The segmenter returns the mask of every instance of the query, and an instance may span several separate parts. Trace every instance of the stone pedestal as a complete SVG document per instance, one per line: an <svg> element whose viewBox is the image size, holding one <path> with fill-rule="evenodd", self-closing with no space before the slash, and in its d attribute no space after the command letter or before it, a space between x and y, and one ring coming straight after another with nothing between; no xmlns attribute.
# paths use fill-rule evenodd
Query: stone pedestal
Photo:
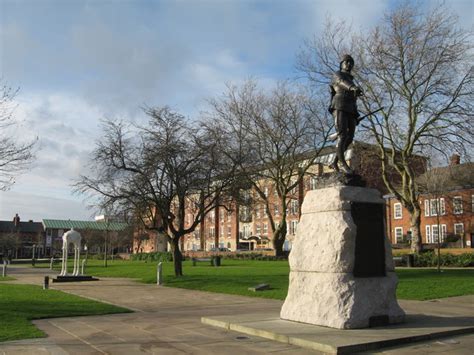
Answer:
<svg viewBox="0 0 474 355"><path fill-rule="evenodd" d="M404 314L396 299L397 276L395 275L390 243L387 238L384 222L385 208L384 202L377 190L350 186L336 186L307 192L302 208L302 214L289 258L290 270L290 281L288 294L280 314L282 319L341 329L361 328L403 322Z"/></svg>

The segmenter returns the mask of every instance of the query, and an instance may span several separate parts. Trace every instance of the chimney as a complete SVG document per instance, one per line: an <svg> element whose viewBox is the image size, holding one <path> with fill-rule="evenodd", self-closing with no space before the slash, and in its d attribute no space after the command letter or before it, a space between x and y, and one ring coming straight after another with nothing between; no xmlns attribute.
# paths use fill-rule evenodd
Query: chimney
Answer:
<svg viewBox="0 0 474 355"><path fill-rule="evenodd" d="M20 222L20 218L17 212L14 218L13 217L13 222L15 226L15 227L19 227Z"/></svg>
<svg viewBox="0 0 474 355"><path fill-rule="evenodd" d="M460 163L460 155L456 154L453 154L450 159L450 166L459 165Z"/></svg>

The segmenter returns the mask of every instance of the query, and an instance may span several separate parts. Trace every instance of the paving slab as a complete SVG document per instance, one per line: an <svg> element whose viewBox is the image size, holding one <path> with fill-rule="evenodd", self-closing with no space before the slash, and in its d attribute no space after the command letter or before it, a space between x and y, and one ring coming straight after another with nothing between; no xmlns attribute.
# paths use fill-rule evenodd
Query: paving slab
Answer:
<svg viewBox="0 0 474 355"><path fill-rule="evenodd" d="M405 323L383 327L364 329L341 330L283 320L275 313L259 314L244 314L229 316L205 317L201 319L202 323L255 336L257 336L327 353L344 354L371 350L413 342L469 333L474 333L474 317L441 317L418 314L408 314Z"/></svg>
<svg viewBox="0 0 474 355"><path fill-rule="evenodd" d="M71 317L37 320L33 323L47 333L48 338L30 339L0 343L0 354L59 354L239 354L320 354L325 351L307 349L301 345L281 342L224 328L215 327L200 323L202 318L219 319L223 317L236 320L246 314L246 322L257 322L262 319L269 322L276 321L283 301L187 290L139 283L131 279L101 278L98 282L53 284L50 288L132 309L134 313L81 317ZM401 307L410 314L432 316L433 323L439 318L447 317L459 323L474 320L474 295L432 301L400 301ZM443 353L454 355L471 355L474 347L474 334L410 344L403 344L395 347L371 350L371 353L397 354L420 354ZM12 268L11 275L18 279L7 283L27 283L41 286L45 275L54 276L54 272L48 269Z"/></svg>

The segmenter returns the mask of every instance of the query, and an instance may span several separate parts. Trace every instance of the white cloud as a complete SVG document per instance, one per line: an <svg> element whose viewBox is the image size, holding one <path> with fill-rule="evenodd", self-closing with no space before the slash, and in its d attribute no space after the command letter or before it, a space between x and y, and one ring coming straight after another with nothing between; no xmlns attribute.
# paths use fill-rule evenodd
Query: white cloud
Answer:
<svg viewBox="0 0 474 355"><path fill-rule="evenodd" d="M10 191L10 192L0 192L0 220L11 220L17 212L23 221L29 220L40 221L43 219L65 219L90 220L97 214L95 210L89 208L78 199L72 199L54 198L47 196L43 196L36 194L28 194Z"/></svg>

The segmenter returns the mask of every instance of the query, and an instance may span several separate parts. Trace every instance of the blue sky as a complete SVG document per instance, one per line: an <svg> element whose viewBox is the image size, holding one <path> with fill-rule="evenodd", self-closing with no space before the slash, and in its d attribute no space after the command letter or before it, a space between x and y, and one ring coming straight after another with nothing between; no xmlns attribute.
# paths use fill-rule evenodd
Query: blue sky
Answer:
<svg viewBox="0 0 474 355"><path fill-rule="evenodd" d="M168 105L191 117L196 116L207 98L221 94L227 82L237 83L252 75L265 85L294 76L295 55L305 40L319 33L327 16L337 19L346 18L357 28L368 29L379 21L384 12L398 1L277 0L273 1L222 0L152 1L96 0L92 1L0 0L0 77L11 86L20 88L14 117L19 123L18 135L23 139L38 137L37 159L29 171L18 177L17 182L8 192L0 192L0 219L12 219L17 212L23 220L49 218L89 219L96 212L84 206L83 197L72 195L70 186L79 173L88 171L88 157L98 137L100 118L144 119L140 109L144 105ZM452 0L445 3L460 17L461 26L473 28L473 5L471 0ZM432 6L435 2L421 1L421 8Z"/></svg>

